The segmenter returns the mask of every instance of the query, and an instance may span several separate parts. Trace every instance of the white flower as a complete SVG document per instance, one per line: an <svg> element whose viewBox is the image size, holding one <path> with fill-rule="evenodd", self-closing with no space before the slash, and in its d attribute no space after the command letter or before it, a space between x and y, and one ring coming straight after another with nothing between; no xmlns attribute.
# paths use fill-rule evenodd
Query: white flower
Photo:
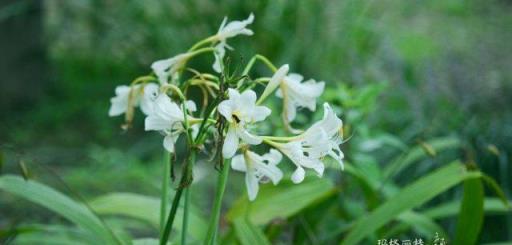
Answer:
<svg viewBox="0 0 512 245"><path fill-rule="evenodd" d="M229 99L221 102L218 106L218 110L221 115L225 117L228 122L228 131L224 143L222 151L224 159L233 157L239 145L239 139L248 144L254 145L262 143L262 139L249 133L246 128L250 124L264 120L272 112L269 108L262 106L256 106L256 93L251 90L247 90L240 94L237 90L229 89L228 91Z"/></svg>
<svg viewBox="0 0 512 245"><path fill-rule="evenodd" d="M142 112L148 115L151 111L153 102L158 95L159 86L153 83L149 83L145 85L140 85L128 86L124 85L116 87L115 92L116 96L111 99L111 106L109 110L109 116L117 116L126 113L129 107L135 107L140 104Z"/></svg>
<svg viewBox="0 0 512 245"><path fill-rule="evenodd" d="M274 74L270 80L265 88L265 89L260 97L260 101L263 100L277 88L281 83L286 76L289 70L289 66L290 65L286 64L282 66L274 73Z"/></svg>
<svg viewBox="0 0 512 245"><path fill-rule="evenodd" d="M160 94L156 100L153 106L153 110L151 114L145 118L145 131L154 130L159 131L165 134L163 145L165 149L172 153L175 151L175 144L180 134L185 131L183 124L184 120L184 114L179 105L171 101L171 99L165 94ZM188 111L194 111L195 105L192 101L187 101L186 104Z"/></svg>
<svg viewBox="0 0 512 245"><path fill-rule="evenodd" d="M296 110L301 107L305 107L312 111L316 111L316 99L323 93L325 84L323 81L317 82L312 79L306 81L302 83L303 77L298 74L292 73L287 76L281 80L280 89L277 90L276 95L284 100L284 116L288 123L294 120L296 116Z"/></svg>
<svg viewBox="0 0 512 245"><path fill-rule="evenodd" d="M271 181L275 185L282 179L283 175L282 171L276 166L282 160L282 155L277 150L271 149L270 152L261 156L251 151L247 151L243 154L238 155L233 158L231 165L233 169L246 173L245 176L245 181L249 198L252 202L256 198L259 188L259 183L264 183Z"/></svg>
<svg viewBox="0 0 512 245"><path fill-rule="evenodd" d="M222 70L221 64L224 57L226 48L232 49L226 42L227 39L239 35L253 35L253 30L245 28L254 21L254 15L251 13L249 17L245 20L241 21L232 21L226 24L227 20L227 17L225 17L215 37L219 42L215 47L214 58L215 56L215 61L213 65L213 69L217 72L220 73Z"/></svg>
<svg viewBox="0 0 512 245"><path fill-rule="evenodd" d="M305 174L304 168L310 168L317 172L318 176L322 176L325 167L322 161L325 156L329 155L339 162L340 165L343 169L343 164L342 160L344 156L339 146L342 142L342 121L338 118L329 105L325 102L324 107L324 115L323 119L317 122L302 134L298 136L288 143L282 144L275 144L275 146L289 158L297 167L292 176L292 181L295 183L299 183L303 181Z"/></svg>
<svg viewBox="0 0 512 245"><path fill-rule="evenodd" d="M232 21L226 24L227 21L227 17L224 18L222 23L216 35L216 38L221 41L225 41L228 38L234 37L238 35L253 35L253 31L249 29L245 28L250 24L253 23L254 19L254 15L251 13L247 19L242 21Z"/></svg>
<svg viewBox="0 0 512 245"><path fill-rule="evenodd" d="M174 76L183 66L190 57L192 53L182 53L184 54L179 54L175 56L168 59L159 60L152 63L151 67L157 76L159 80L160 84L167 84L169 76Z"/></svg>

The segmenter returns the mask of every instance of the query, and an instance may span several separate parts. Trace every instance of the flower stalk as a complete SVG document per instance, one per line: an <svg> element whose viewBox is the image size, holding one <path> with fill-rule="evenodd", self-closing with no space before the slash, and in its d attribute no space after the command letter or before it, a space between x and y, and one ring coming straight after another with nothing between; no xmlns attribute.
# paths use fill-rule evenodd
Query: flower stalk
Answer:
<svg viewBox="0 0 512 245"><path fill-rule="evenodd" d="M230 159L225 159L223 164L222 169L218 176L218 180L214 202L212 211L212 215L210 220L208 229L206 237L204 243L206 245L212 245L216 244L220 217L223 196L225 191L229 173L230 163Z"/></svg>

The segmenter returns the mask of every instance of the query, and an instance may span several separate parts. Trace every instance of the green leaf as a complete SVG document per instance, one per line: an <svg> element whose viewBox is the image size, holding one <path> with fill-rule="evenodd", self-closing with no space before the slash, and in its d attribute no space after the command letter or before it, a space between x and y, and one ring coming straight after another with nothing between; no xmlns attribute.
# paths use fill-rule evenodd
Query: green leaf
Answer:
<svg viewBox="0 0 512 245"><path fill-rule="evenodd" d="M111 230L92 212L84 205L76 202L63 194L47 186L31 180L25 180L19 177L11 175L7 175L0 177L0 189L40 205L62 216L87 231L95 235L99 243L108 244L119 244L120 242L113 234Z"/></svg>
<svg viewBox="0 0 512 245"><path fill-rule="evenodd" d="M267 239L263 233L259 228L255 226L246 219L244 218L237 218L233 222L237 237L242 245L251 245L255 244L262 245L266 245L266 244L270 245L270 243Z"/></svg>
<svg viewBox="0 0 512 245"><path fill-rule="evenodd" d="M342 243L346 245L357 244L366 237L370 235L378 229L389 222L402 213L420 205L428 201L437 195L443 192L464 180L470 178L477 178L481 176L479 172L468 172L463 165L458 162L454 162L433 172L426 176L421 178L403 189L369 214L358 219L355 224Z"/></svg>
<svg viewBox="0 0 512 245"><path fill-rule="evenodd" d="M444 150L459 147L461 143L459 139L451 137L446 138L439 138L427 141L427 142L414 147L410 150L404 155L399 157L391 162L385 169L383 174L385 178L389 178L395 175L415 162L430 155L426 149L425 144L429 146L430 151L438 152Z"/></svg>
<svg viewBox="0 0 512 245"><path fill-rule="evenodd" d="M116 215L121 215L145 221L157 228L159 227L160 217L160 201L158 198L132 193L111 193L95 199L89 204L93 210L99 214ZM195 209L191 207L189 217L189 226L188 233L193 237L199 240L203 238L207 228L207 225L198 213L200 213ZM182 208L179 207L176 217L176 221L173 227L177 230L181 230L182 224Z"/></svg>
<svg viewBox="0 0 512 245"><path fill-rule="evenodd" d="M287 218L297 213L301 210L313 203L332 194L334 190L331 181L325 178L319 178L315 176L311 176L300 184L294 184L288 180L284 180L277 186L269 185L263 185L258 194L258 197L251 203L245 195L237 200L227 214L227 219L232 221L239 217L247 216L253 224L265 224L274 219L279 218Z"/></svg>
<svg viewBox="0 0 512 245"><path fill-rule="evenodd" d="M484 199L484 193L481 179L468 179L464 181L464 191L460 211L458 218L456 231L455 235L454 244L476 244L483 221Z"/></svg>
<svg viewBox="0 0 512 245"><path fill-rule="evenodd" d="M506 196L504 192L501 188L493 178L485 174L483 174L482 177L482 179L484 182L486 184L497 194L500 199L504 204L507 208L510 208L510 202L508 201Z"/></svg>
<svg viewBox="0 0 512 245"><path fill-rule="evenodd" d="M415 232L423 237L430 239L437 233L442 237L447 237L446 233L443 228L434 222L434 220L420 213L411 211L408 211L403 213L398 216L398 220L402 221L405 224L413 228Z"/></svg>
<svg viewBox="0 0 512 245"><path fill-rule="evenodd" d="M449 217L457 215L460 211L461 201L457 200L446 203L440 205L426 210L421 213L425 214L425 215L434 219L440 219ZM500 199L494 198L485 198L484 201L484 210L486 215L497 214L503 214L511 211L510 206L511 201L508 200L509 206L504 205Z"/></svg>

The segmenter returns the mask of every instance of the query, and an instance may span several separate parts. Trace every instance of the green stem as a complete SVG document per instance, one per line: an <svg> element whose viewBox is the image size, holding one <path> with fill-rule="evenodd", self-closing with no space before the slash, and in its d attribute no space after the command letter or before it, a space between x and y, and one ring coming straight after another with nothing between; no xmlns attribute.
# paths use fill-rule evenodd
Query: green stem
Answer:
<svg viewBox="0 0 512 245"><path fill-rule="evenodd" d="M161 190L162 190L161 194L160 215L160 232L163 232L165 225L165 221L168 205L169 194L170 178L170 171L171 166L170 159L170 154L165 149L164 151L163 161L164 167L163 176Z"/></svg>
<svg viewBox="0 0 512 245"><path fill-rule="evenodd" d="M198 48L206 44L216 41L216 37L215 35L210 37L209 37L200 41L192 46L189 50L190 51L196 50Z"/></svg>
<svg viewBox="0 0 512 245"><path fill-rule="evenodd" d="M254 64L256 60L260 60L262 62L274 72L278 69L265 57L261 55L257 54L258 55L253 56L250 61L249 61L242 74L245 75L247 75Z"/></svg>
<svg viewBox="0 0 512 245"><path fill-rule="evenodd" d="M186 244L187 235L188 227L189 214L190 200L190 192L191 184L193 183L189 183L189 184L185 189L185 197L184 202L183 217L181 239L181 244L184 245ZM191 149L190 158L189 156L187 167L188 168L186 173L189 180L190 181L192 181L192 173L194 162L195 164L196 153L194 149Z"/></svg>
<svg viewBox="0 0 512 245"><path fill-rule="evenodd" d="M187 164L184 167L180 181L180 186L177 190L174 197L169 215L168 216L167 221L160 239L160 245L165 245L168 241L170 233L172 229L174 220L176 215L180 200L184 189L189 187L189 181L191 181L192 171L192 167L191 165L195 162L195 158L196 154L195 150L191 150L190 153Z"/></svg>
<svg viewBox="0 0 512 245"><path fill-rule="evenodd" d="M225 190L228 177L230 165L230 160L225 158L223 168L221 172L218 177L218 182L216 191L216 195L214 201L214 205L212 211L212 217L211 217L208 230L204 244L207 245L212 245L216 244L217 239L218 227L220 218L220 214L222 203L222 201Z"/></svg>
<svg viewBox="0 0 512 245"><path fill-rule="evenodd" d="M183 219L182 223L181 240L181 244L184 245L186 244L187 232L189 216L189 207L190 191L190 187L189 187L184 190L185 194L184 200Z"/></svg>

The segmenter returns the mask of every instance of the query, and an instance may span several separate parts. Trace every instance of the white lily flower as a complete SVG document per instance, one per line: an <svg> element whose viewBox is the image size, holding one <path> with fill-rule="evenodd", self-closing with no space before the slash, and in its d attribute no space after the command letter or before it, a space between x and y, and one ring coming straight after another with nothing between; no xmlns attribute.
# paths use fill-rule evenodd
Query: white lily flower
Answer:
<svg viewBox="0 0 512 245"><path fill-rule="evenodd" d="M162 132L165 135L163 145L166 150L172 153L175 151L175 144L180 134L186 131L183 125L184 119L184 115L179 105L171 101L171 99L165 94L160 94L154 103L152 113L145 118L145 130L148 131L153 130ZM192 101L187 101L185 105L187 106L187 110L194 111L195 105Z"/></svg>
<svg viewBox="0 0 512 245"><path fill-rule="evenodd" d="M182 53L168 59L159 60L152 63L151 67L157 76L159 80L160 84L167 84L169 76L173 77L183 66L190 57L192 53Z"/></svg>
<svg viewBox="0 0 512 245"><path fill-rule="evenodd" d="M324 81L317 82L312 79L302 82L303 76L295 73L291 73L283 79L281 81L280 88L277 90L276 95L284 100L284 115L287 122L291 122L295 119L296 115L297 108L305 107L312 111L316 111L316 99L323 93L325 85Z"/></svg>
<svg viewBox="0 0 512 245"><path fill-rule="evenodd" d="M288 73L289 69L289 65L285 64L278 69L271 78L261 96L260 95L260 100L257 102L261 102L263 100L275 90L282 82Z"/></svg>
<svg viewBox="0 0 512 245"><path fill-rule="evenodd" d="M218 106L218 112L229 122L228 127L228 131L224 143L222 151L224 158L230 158L234 156L239 145L239 139L248 144L255 145L259 144L263 141L260 137L252 135L247 131L246 127L255 122L263 121L272 112L269 108L262 106L256 106L256 93L251 90L247 90L240 94L237 90L229 89L228 91L229 99L221 102Z"/></svg>
<svg viewBox="0 0 512 245"><path fill-rule="evenodd" d="M249 17L245 20L241 21L232 21L226 24L227 20L227 17L225 17L215 37L219 42L215 47L214 58L215 56L215 61L213 65L213 69L217 72L220 73L222 70L221 64L223 59L225 55L225 48L232 49L226 42L227 39L239 35L249 35L249 36L254 34L252 30L245 28L254 21L254 15L251 13Z"/></svg>
<svg viewBox="0 0 512 245"><path fill-rule="evenodd" d="M256 197L259 189L259 183L265 183L271 181L276 186L283 177L282 171L276 166L281 160L282 156L276 149L271 149L269 152L261 156L251 151L247 151L243 154L233 157L231 165L234 170L245 172L245 181L248 194L249 200L253 201Z"/></svg>
<svg viewBox="0 0 512 245"><path fill-rule="evenodd" d="M111 106L109 110L109 116L116 116L121 115L127 112L128 108L131 106L135 107L140 105L142 110L144 114L148 115L151 111L153 102L158 95L159 86L153 83L149 83L144 85L140 85L128 86L124 85L116 87L115 92L116 96L111 99Z"/></svg>
<svg viewBox="0 0 512 245"><path fill-rule="evenodd" d="M343 161L344 155L339 146L342 142L342 121L336 115L328 104L324 103L324 118L314 124L302 134L296 137L290 142L282 144L278 143L274 145L276 147L288 157L297 167L292 176L292 181L295 183L299 183L304 180L305 172L304 168L311 168L321 177L325 168L325 167L322 161L325 156L329 155L339 162L340 165L343 169Z"/></svg>

